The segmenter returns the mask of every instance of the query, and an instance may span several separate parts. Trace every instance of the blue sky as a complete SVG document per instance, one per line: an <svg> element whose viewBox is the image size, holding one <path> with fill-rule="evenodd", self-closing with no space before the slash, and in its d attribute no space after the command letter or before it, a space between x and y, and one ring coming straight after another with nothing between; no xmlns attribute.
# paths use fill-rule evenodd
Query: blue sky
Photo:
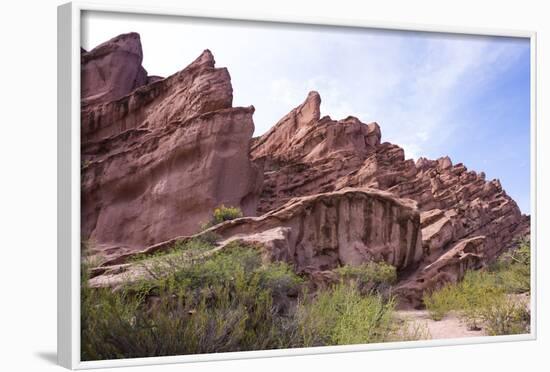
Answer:
<svg viewBox="0 0 550 372"><path fill-rule="evenodd" d="M474 36L276 24L212 21L185 18L101 13L86 13L83 17L83 47L88 50L116 35L132 31L140 33L144 52L143 64L150 74L167 76L185 67L205 49L212 50L218 67L228 67L232 79L235 106L255 105L255 136L264 133L283 116L303 101L310 90L318 90L322 99L322 114L339 120L353 114L364 122L378 121L382 130L382 140L398 144L405 149L406 157L416 159L420 156L432 158L449 155L454 163L463 162L469 169L485 172L488 179L498 178L507 192L515 199L524 213L530 212L530 48L528 39Z"/></svg>

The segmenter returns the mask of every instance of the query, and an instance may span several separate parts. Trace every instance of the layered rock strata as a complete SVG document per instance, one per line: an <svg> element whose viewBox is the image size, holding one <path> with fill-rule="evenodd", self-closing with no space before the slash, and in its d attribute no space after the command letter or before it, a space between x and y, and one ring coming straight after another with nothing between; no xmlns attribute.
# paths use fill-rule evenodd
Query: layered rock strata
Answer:
<svg viewBox="0 0 550 372"><path fill-rule="evenodd" d="M229 243L237 241L243 244L260 247L267 261L284 261L290 263L298 273L304 273L312 275L344 265L358 265L371 261L388 263L399 269L404 269L416 263L422 256L420 215L415 202L407 199L400 199L389 193L373 189L346 189L334 192L301 197L290 200L284 205L259 217L244 217L222 223L193 236L182 236L152 246L138 253L145 256L172 247L175 243L215 235L218 239L216 251L230 246ZM118 257L104 263L103 274L93 279L94 286L115 285L129 277L135 278L146 274L139 271L141 267L123 266L122 271L119 265L128 261L123 257Z"/></svg>
<svg viewBox="0 0 550 372"><path fill-rule="evenodd" d="M251 152L253 160L264 167L264 180L258 210L259 214L278 207L292 198L320 191L330 192L344 188L369 187L388 191L397 197L415 200L421 212L423 257L418 263L418 270L411 269L401 272L401 279L407 281L409 287L417 280L420 289L433 272L423 272L422 268L431 265L461 242L474 237L483 236L479 250L484 253L478 257L476 265L482 265L494 259L518 236L525 235L528 223L516 204L502 188L498 180L486 181L484 173L471 172L461 163L453 165L449 157L432 160L421 158L416 162L406 158L403 149L390 143L381 143L381 130L377 123L365 124L353 117L338 121L320 115L320 96L312 91L301 105L297 107L277 123L269 132L255 139ZM440 276L439 284L445 283L443 278L458 280L460 275ZM453 270L450 264L438 266L440 271Z"/></svg>

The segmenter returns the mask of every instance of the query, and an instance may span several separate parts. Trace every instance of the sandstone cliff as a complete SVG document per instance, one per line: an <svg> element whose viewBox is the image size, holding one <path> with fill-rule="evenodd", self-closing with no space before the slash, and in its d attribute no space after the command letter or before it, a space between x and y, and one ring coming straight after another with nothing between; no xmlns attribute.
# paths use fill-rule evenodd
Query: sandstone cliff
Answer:
<svg viewBox="0 0 550 372"><path fill-rule="evenodd" d="M89 72L87 80L83 80L82 141L82 239L89 242L93 249L119 254L138 249L181 234L188 234L198 231L201 224L207 222L212 209L221 204L240 206L246 215L255 215L257 191L261 183L261 174L249 159L249 149L254 127L252 119L253 107L232 107L232 90L228 70L216 67L212 54L207 50L190 65L174 75L139 87L116 99L104 101L88 101L86 94L93 94L97 84L91 83L101 78ZM130 49L135 54L142 55L138 37L116 37L83 56L83 64L87 66L90 62L90 56L110 60ZM111 82L115 87L120 85L119 80Z"/></svg>

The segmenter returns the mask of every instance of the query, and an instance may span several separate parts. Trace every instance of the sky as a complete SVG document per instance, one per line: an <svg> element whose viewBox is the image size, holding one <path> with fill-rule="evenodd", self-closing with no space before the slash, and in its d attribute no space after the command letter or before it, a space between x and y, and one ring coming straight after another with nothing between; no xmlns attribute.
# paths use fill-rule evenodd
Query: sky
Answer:
<svg viewBox="0 0 550 372"><path fill-rule="evenodd" d="M254 106L255 136L263 134L281 118L305 99L309 91L317 90L322 98L321 113L337 120L352 115L367 123L375 121L381 126L382 140L404 147L406 157L416 159L421 156L434 159L448 155L454 163L463 163L471 170L484 171L488 179L498 178L505 190L518 204L523 213L530 213L530 50L529 39L351 28L200 19L195 18L94 12L85 12L82 17L82 47L88 50L121 33L136 32L140 34L144 54L143 65L150 75L168 76L184 68L206 49L210 49L214 55L217 67L227 67L231 76L235 106Z"/></svg>

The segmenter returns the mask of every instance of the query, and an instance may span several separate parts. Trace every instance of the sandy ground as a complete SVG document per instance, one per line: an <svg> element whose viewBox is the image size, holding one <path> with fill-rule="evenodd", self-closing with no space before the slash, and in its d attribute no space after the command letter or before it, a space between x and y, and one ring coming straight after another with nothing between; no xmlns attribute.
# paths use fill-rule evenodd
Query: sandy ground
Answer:
<svg viewBox="0 0 550 372"><path fill-rule="evenodd" d="M409 324L409 328L418 327L427 331L432 339L443 339L469 337L486 336L486 332L482 329L478 330L469 330L468 326L453 312L449 313L441 321L436 321L430 318L427 310L399 310L396 312L398 317ZM515 301L523 303L530 309L530 297L528 292L523 294L513 294L507 295Z"/></svg>
<svg viewBox="0 0 550 372"><path fill-rule="evenodd" d="M397 310L397 316L401 319L415 325L427 329L432 339L460 338L465 337L487 336L483 330L475 331L471 331L456 315L451 313L446 315L441 321L435 321L430 318L427 310Z"/></svg>

